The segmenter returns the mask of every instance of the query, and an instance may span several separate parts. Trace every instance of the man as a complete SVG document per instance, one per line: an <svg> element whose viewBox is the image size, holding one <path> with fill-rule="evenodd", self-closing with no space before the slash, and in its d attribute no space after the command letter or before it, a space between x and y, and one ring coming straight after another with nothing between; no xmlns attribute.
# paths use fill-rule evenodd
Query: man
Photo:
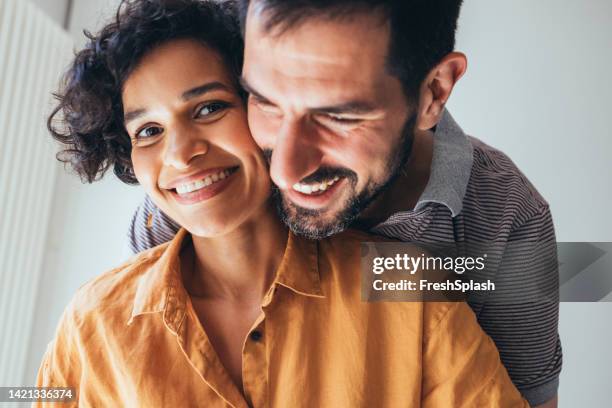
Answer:
<svg viewBox="0 0 612 408"><path fill-rule="evenodd" d="M243 85L249 95L249 124L254 137L268 158L280 216L294 232L316 239L337 233L351 226L404 241L435 242L492 242L505 244L526 240L535 241L545 250L524 252L520 263L512 262L503 255L499 262L499 278L516 301L502 301L493 294L488 298L470 297L469 302L484 330L495 342L513 382L532 406L555 407L562 353L558 333L558 302L554 300L520 301L520 296L534 287L557 287L557 271L554 253L554 230L548 204L506 155L463 133L444 107L454 87L467 68L466 56L452 50L461 0L315 1L254 0L241 2L245 41ZM178 227L147 200L136 212L130 233L133 251L139 251L171 239Z"/></svg>

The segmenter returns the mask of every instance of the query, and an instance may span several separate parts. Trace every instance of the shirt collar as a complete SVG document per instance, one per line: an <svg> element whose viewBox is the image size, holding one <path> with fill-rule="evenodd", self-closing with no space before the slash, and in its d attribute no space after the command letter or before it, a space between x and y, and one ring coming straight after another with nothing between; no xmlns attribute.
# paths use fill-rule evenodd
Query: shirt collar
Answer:
<svg viewBox="0 0 612 408"><path fill-rule="evenodd" d="M179 255L188 233L185 229L181 228L173 239L167 244L161 246L153 251L162 251L161 257L158 252L153 252L150 257L159 256L142 276L138 284L134 298L133 308L128 324L132 323L134 317L142 314L166 311L169 306L175 309L175 305L168 305L172 300L177 301L181 300L179 295L186 295L180 273L180 260ZM277 271L275 282L286 287L299 294L308 296L323 297L318 266L318 245L316 241L303 238L289 233L286 249Z"/></svg>
<svg viewBox="0 0 612 408"><path fill-rule="evenodd" d="M321 287L320 275L318 264L318 245L317 241L304 238L289 232L289 235L285 252L277 271L275 282L288 288L299 294L309 296L320 297L324 297Z"/></svg>
<svg viewBox="0 0 612 408"><path fill-rule="evenodd" d="M173 239L169 242L153 250L149 258L153 258L153 265L148 268L147 272L142 275L138 283L134 299L132 314L127 324L131 324L135 316L148 313L152 313L165 311L167 307L172 293L183 292L177 289L182 288L182 280L180 274L180 260L179 255L185 239L188 235L187 231L181 228ZM141 262L147 262L146 259Z"/></svg>
<svg viewBox="0 0 612 408"><path fill-rule="evenodd" d="M449 112L445 109L434 133L433 144L433 154L429 180L414 209L416 211L421 209L429 203L439 203L449 208L454 218L462 209L462 205L471 172L473 160L473 147L467 136L455 121Z"/></svg>

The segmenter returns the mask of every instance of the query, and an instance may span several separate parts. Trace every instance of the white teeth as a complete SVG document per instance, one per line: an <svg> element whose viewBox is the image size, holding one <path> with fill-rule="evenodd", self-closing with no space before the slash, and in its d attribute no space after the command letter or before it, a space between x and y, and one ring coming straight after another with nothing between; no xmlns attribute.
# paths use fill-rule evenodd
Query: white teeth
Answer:
<svg viewBox="0 0 612 408"><path fill-rule="evenodd" d="M203 181L199 180L193 183L194 187L195 190L200 189L205 186L205 183Z"/></svg>
<svg viewBox="0 0 612 408"><path fill-rule="evenodd" d="M293 189L301 193L306 194L310 194L321 191L325 191L336 182L341 179L339 176L335 176L333 179L316 184L312 185L300 183L297 183L292 186Z"/></svg>
<svg viewBox="0 0 612 408"><path fill-rule="evenodd" d="M197 180L193 182L189 183L182 184L176 187L176 190L179 195L181 195L193 192L209 186L228 177L230 173L227 169L220 172L206 177L202 180Z"/></svg>

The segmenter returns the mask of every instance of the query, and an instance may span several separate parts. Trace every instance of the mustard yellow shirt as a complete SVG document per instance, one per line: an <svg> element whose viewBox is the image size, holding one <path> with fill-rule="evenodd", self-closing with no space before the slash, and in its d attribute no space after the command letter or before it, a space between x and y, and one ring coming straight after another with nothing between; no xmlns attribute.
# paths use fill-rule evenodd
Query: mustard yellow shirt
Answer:
<svg viewBox="0 0 612 408"><path fill-rule="evenodd" d="M362 302L360 288L360 241L368 241L367 235L350 231L319 241L312 241L291 235L274 282L262 303L262 312L244 341L242 356L243 390L238 390L218 358L195 312L181 279L179 253L187 232L182 229L172 241L143 253L125 265L104 274L81 287L65 311L54 339L49 345L39 371L37 385L75 387L78 400L70 405L85 407L329 407L529 407L514 386L501 362L495 345L479 326L472 311L465 303Z"/></svg>

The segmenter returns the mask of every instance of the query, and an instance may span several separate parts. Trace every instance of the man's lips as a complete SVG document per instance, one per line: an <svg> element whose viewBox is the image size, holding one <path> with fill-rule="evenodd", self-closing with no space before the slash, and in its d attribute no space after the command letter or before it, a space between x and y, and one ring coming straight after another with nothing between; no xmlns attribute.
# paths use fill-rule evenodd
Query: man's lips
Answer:
<svg viewBox="0 0 612 408"><path fill-rule="evenodd" d="M332 201L344 187L346 180L345 178L340 178L324 191L316 191L318 192L308 194L297 191L293 188L282 190L286 199L294 205L308 209L321 209L329 205Z"/></svg>

